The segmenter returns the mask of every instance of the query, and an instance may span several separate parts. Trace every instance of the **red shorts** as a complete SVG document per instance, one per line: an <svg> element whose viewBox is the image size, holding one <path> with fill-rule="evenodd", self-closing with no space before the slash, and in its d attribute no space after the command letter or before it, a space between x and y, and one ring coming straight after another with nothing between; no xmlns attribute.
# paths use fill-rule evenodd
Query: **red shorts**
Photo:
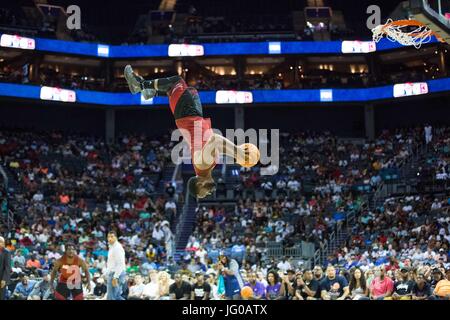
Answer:
<svg viewBox="0 0 450 320"><path fill-rule="evenodd" d="M205 118L198 116L188 116L176 120L176 124L179 130L180 129L184 139L189 145L191 152L191 158L193 157L195 151L201 151L208 141L213 134L211 126L211 122L210 118ZM216 163L214 162L210 168L202 170L196 168L194 164L193 165L197 176L205 176L215 167Z"/></svg>

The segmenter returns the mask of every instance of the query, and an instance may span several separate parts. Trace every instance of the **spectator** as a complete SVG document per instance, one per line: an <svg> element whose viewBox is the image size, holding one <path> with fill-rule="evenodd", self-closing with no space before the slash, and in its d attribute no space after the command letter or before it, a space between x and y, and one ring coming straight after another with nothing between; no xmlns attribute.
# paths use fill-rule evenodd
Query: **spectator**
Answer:
<svg viewBox="0 0 450 320"><path fill-rule="evenodd" d="M198 272L195 274L196 280L195 284L192 286L191 299L192 300L210 300L211 289L210 285L206 282L204 280L204 276L202 272Z"/></svg>
<svg viewBox="0 0 450 320"><path fill-rule="evenodd" d="M0 237L0 301L5 299L6 289L7 291L7 285L8 285L10 281L11 271L11 256L9 250L5 248L5 241L3 237Z"/></svg>
<svg viewBox="0 0 450 320"><path fill-rule="evenodd" d="M437 284L435 289L434 290L433 294L437 296L439 299L448 300L450 299L450 268L448 268L445 273L446 277L445 279L440 280Z"/></svg>
<svg viewBox="0 0 450 320"><path fill-rule="evenodd" d="M381 266L375 269L375 277L372 281L370 285L370 295L371 299L378 300L382 300L390 297L393 291L394 287L394 283L392 279L385 275L385 267Z"/></svg>
<svg viewBox="0 0 450 320"><path fill-rule="evenodd" d="M433 290L434 290L437 284L444 278L442 273L439 268L435 268L433 269L432 270L432 278L430 283L432 291Z"/></svg>
<svg viewBox="0 0 450 320"><path fill-rule="evenodd" d="M32 271L35 270L40 270L41 266L40 261L36 259L36 255L34 254L33 254L30 259L26 262L26 268Z"/></svg>
<svg viewBox="0 0 450 320"><path fill-rule="evenodd" d="M321 282L324 278L323 270L321 266L315 266L313 269L314 279L318 281L320 285Z"/></svg>
<svg viewBox="0 0 450 320"><path fill-rule="evenodd" d="M433 298L430 284L427 282L424 274L419 274L416 280L413 288L412 299L413 300L429 300Z"/></svg>
<svg viewBox="0 0 450 320"><path fill-rule="evenodd" d="M46 273L43 277L43 279L38 282L34 285L33 289L29 295L28 300L49 300L50 297L52 293L50 287L55 284L50 283L50 274Z"/></svg>
<svg viewBox="0 0 450 320"><path fill-rule="evenodd" d="M102 300L105 298L106 298L107 291L107 287L105 283L105 281L103 277L94 278L94 280L95 286L93 292L93 294L97 299Z"/></svg>
<svg viewBox="0 0 450 320"><path fill-rule="evenodd" d="M282 261L278 263L277 267L282 273L287 272L287 270L292 269L292 266L289 261L289 258L285 256L283 260Z"/></svg>
<svg viewBox="0 0 450 320"><path fill-rule="evenodd" d="M269 300L280 300L284 298L285 290L280 281L279 275L275 270L274 272L273 270L268 272L267 277L267 282L268 284L266 288L266 299Z"/></svg>
<svg viewBox="0 0 450 320"><path fill-rule="evenodd" d="M149 273L149 281L145 286L142 294L143 298L143 299L150 300L158 300L160 297L160 292L159 281L158 272L155 270L151 270Z"/></svg>
<svg viewBox="0 0 450 320"><path fill-rule="evenodd" d="M349 289L347 280L341 275L336 275L336 270L334 266L328 266L326 270L326 275L324 279L320 283L321 296L323 300L345 300L349 294Z"/></svg>
<svg viewBox="0 0 450 320"><path fill-rule="evenodd" d="M142 276L138 274L138 275L135 276L133 282L135 283L129 288L128 300L143 300L143 295L145 286L143 282Z"/></svg>
<svg viewBox="0 0 450 320"><path fill-rule="evenodd" d="M257 274L254 272L250 272L248 275L248 282L244 285L251 287L253 291L253 296L249 299L254 300L258 300L265 299L266 297L266 289L265 285L261 282L257 280Z"/></svg>
<svg viewBox="0 0 450 320"><path fill-rule="evenodd" d="M22 275L21 279L19 283L18 282L13 292L12 297L13 300L27 300L32 292L36 282L35 280L29 280L28 276Z"/></svg>
<svg viewBox="0 0 450 320"><path fill-rule="evenodd" d="M414 285L414 282L411 280L409 280L409 269L405 267L403 267L399 271L395 271L400 273L399 276L400 280L395 282L394 285L394 290L392 295L392 299L395 300L410 300L412 297Z"/></svg>
<svg viewBox="0 0 450 320"><path fill-rule="evenodd" d="M180 273L176 273L174 277L175 282L170 286L169 290L171 298L171 300L186 300L190 299L191 295L191 285L187 282L183 280L182 279L182 274Z"/></svg>
<svg viewBox="0 0 450 320"><path fill-rule="evenodd" d="M23 254L22 250L18 249L15 253L13 259L12 257L12 261L14 264L18 263L16 264L20 267L24 267L26 263L26 260Z"/></svg>
<svg viewBox="0 0 450 320"><path fill-rule="evenodd" d="M316 300L320 299L320 285L319 281L315 279L312 270L305 270L302 277L299 273L296 278L295 286L295 293L294 300Z"/></svg>
<svg viewBox="0 0 450 320"><path fill-rule="evenodd" d="M237 300L241 299L240 291L243 286L243 281L239 270L239 266L236 260L230 258L222 253L219 258L219 263L218 261L217 267L223 278L224 279L225 293L226 298L230 300Z"/></svg>
<svg viewBox="0 0 450 320"><path fill-rule="evenodd" d="M369 292L364 274L359 268L357 268L353 270L353 271L349 286L350 298L353 300L369 300L368 296Z"/></svg>
<svg viewBox="0 0 450 320"><path fill-rule="evenodd" d="M172 284L173 280L170 279L170 275L165 271L161 271L160 273L159 271L159 283L160 299L163 300L169 300L170 298L170 285Z"/></svg>

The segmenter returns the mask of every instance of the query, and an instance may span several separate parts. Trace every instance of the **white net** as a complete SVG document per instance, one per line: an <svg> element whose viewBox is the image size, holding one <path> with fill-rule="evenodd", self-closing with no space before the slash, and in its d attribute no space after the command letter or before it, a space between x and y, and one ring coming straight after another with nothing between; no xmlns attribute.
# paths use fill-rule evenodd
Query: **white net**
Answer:
<svg viewBox="0 0 450 320"><path fill-rule="evenodd" d="M393 42L397 42L408 47L412 45L419 50L422 44L430 42L432 38L433 31L424 25L409 25L411 24L398 25L390 24L394 21L392 19L388 19L385 25L380 25L372 29L373 37L373 41L379 42L383 35L386 35L386 38Z"/></svg>

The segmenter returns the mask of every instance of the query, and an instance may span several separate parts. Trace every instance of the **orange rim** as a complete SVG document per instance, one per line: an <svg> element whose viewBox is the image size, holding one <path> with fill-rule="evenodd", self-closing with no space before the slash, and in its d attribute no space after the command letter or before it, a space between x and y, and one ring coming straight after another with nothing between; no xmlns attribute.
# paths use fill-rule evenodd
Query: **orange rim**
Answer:
<svg viewBox="0 0 450 320"><path fill-rule="evenodd" d="M443 38L423 23L417 20L396 20L385 24L382 28L383 33L386 34L385 28L389 27L390 26L410 26L425 27L430 31L424 31L416 33L412 33L412 35L421 37L422 38L427 37L425 36L431 35L435 36L439 41L444 42Z"/></svg>

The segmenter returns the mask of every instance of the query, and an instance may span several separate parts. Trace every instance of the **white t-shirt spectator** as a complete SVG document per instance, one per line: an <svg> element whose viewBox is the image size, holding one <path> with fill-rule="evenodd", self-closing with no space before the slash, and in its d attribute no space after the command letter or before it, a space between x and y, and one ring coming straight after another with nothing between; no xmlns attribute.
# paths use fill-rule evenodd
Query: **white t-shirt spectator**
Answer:
<svg viewBox="0 0 450 320"><path fill-rule="evenodd" d="M443 206L442 205L436 198L435 201L432 203L431 208L433 210L439 209Z"/></svg>
<svg viewBox="0 0 450 320"><path fill-rule="evenodd" d="M196 251L195 256L198 257L199 257L200 261L202 264L206 264L206 260L205 257L207 256L207 252L204 248L200 248L200 249Z"/></svg>
<svg viewBox="0 0 450 320"><path fill-rule="evenodd" d="M159 284L156 282L151 282L147 284L146 284L143 290L143 296L147 299L154 300L159 298Z"/></svg>
<svg viewBox="0 0 450 320"><path fill-rule="evenodd" d="M296 180L290 180L287 185L290 190L295 192L299 191L300 185L300 183Z"/></svg>
<svg viewBox="0 0 450 320"><path fill-rule="evenodd" d="M269 191L273 189L272 183L270 181L266 181L262 183L261 186L263 189Z"/></svg>
<svg viewBox="0 0 450 320"><path fill-rule="evenodd" d="M290 269L292 269L292 267L290 263L288 262L290 261L284 260L286 261L282 261L278 263L277 267L280 271L285 272Z"/></svg>
<svg viewBox="0 0 450 320"><path fill-rule="evenodd" d="M46 243L48 241L49 235L45 233L42 233L37 236L37 241L41 243Z"/></svg>
<svg viewBox="0 0 450 320"><path fill-rule="evenodd" d="M129 294L130 297L141 297L141 296L144 292L146 285L142 283L138 285L134 285L130 287Z"/></svg>
<svg viewBox="0 0 450 320"><path fill-rule="evenodd" d="M38 202L42 201L44 197L42 193L41 192L37 192L37 193L33 195L33 200L37 202Z"/></svg>
<svg viewBox="0 0 450 320"><path fill-rule="evenodd" d="M279 180L276 184L277 189L282 189L286 188L286 182L283 180Z"/></svg>
<svg viewBox="0 0 450 320"><path fill-rule="evenodd" d="M407 205L403 206L402 210L405 212L411 212L413 208L411 204L405 204Z"/></svg>
<svg viewBox="0 0 450 320"><path fill-rule="evenodd" d="M152 236L155 240L160 241L163 239L164 239L164 232L160 226L159 228L155 226L153 229Z"/></svg>
<svg viewBox="0 0 450 320"><path fill-rule="evenodd" d="M165 210L171 209L176 210L176 203L172 200L170 200L166 202L165 206Z"/></svg>

